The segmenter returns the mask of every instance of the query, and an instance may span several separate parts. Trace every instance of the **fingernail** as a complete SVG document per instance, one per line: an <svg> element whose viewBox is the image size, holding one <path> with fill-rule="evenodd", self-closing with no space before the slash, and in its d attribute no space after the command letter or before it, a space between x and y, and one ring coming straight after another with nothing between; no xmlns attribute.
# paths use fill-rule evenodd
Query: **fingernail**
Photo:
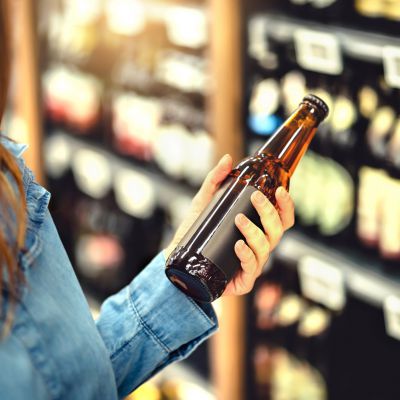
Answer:
<svg viewBox="0 0 400 400"><path fill-rule="evenodd" d="M226 154L222 157L221 158L219 162L219 164L223 164L227 162L230 156L229 154Z"/></svg>
<svg viewBox="0 0 400 400"><path fill-rule="evenodd" d="M240 248L238 249L242 249L244 246L244 241L243 240L239 240L237 243L237 246Z"/></svg>
<svg viewBox="0 0 400 400"><path fill-rule="evenodd" d="M244 226L248 225L249 221L248 221L247 217L246 217L242 214L240 214L239 217L239 223L243 226Z"/></svg>
<svg viewBox="0 0 400 400"><path fill-rule="evenodd" d="M255 202L259 204L263 204L265 200L265 196L259 191L257 191L256 193L255 191L254 198Z"/></svg>
<svg viewBox="0 0 400 400"><path fill-rule="evenodd" d="M281 198L285 199L289 197L289 195L287 191L286 191L284 187L279 187L278 190L278 194Z"/></svg>

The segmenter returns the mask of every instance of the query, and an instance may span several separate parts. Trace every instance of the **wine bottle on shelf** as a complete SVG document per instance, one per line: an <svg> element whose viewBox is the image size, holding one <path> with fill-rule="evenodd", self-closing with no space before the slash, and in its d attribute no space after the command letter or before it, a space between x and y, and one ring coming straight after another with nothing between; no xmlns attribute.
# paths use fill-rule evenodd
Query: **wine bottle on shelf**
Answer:
<svg viewBox="0 0 400 400"><path fill-rule="evenodd" d="M391 174L396 178L400 179L400 118L398 116L393 130L392 135L388 143L388 160L391 164L390 166Z"/></svg>
<svg viewBox="0 0 400 400"><path fill-rule="evenodd" d="M373 165L378 168L383 167L386 163L389 139L395 123L396 115L395 111L391 105L383 105L377 109L377 110L371 121L366 133L367 142Z"/></svg>
<svg viewBox="0 0 400 400"><path fill-rule="evenodd" d="M362 28L383 33L392 34L398 30L398 23L400 18L399 7L400 3L396 0L391 1L385 0L357 0L355 3L355 8L360 17L358 18L362 24Z"/></svg>
<svg viewBox="0 0 400 400"><path fill-rule="evenodd" d="M243 213L261 227L258 215L250 202L250 195L259 189L275 205L275 191L280 186L289 187L289 181L298 163L307 149L319 125L329 112L326 104L316 96L308 95L303 100L298 108L254 155L245 159L233 169L212 201L195 222L170 256L167 262L166 273L169 279L186 294L199 301L210 302L219 297L240 267L240 263L234 251L234 244L243 237L235 226L234 219L238 213Z"/></svg>
<svg viewBox="0 0 400 400"><path fill-rule="evenodd" d="M384 17L391 21L397 22L397 24L400 20L400 1L398 0L390 0L385 2L383 10Z"/></svg>
<svg viewBox="0 0 400 400"><path fill-rule="evenodd" d="M373 249L378 247L380 238L380 229L381 211L383 206L384 194L382 190L377 190L377 188L386 187L387 175L384 170L364 166L360 168L359 175L358 201L357 214L357 234L361 242L365 247Z"/></svg>
<svg viewBox="0 0 400 400"><path fill-rule="evenodd" d="M329 350L328 342L329 330L333 316L330 311L317 304L310 303L306 309L304 310L298 325L296 347L295 353L300 359L304 359L311 365L318 369L324 376L328 375L328 369L327 361L329 358Z"/></svg>
<svg viewBox="0 0 400 400"><path fill-rule="evenodd" d="M356 0L355 2L355 6L358 13L364 16L372 18L377 18L382 16L384 11L384 1L380 0Z"/></svg>
<svg viewBox="0 0 400 400"><path fill-rule="evenodd" d="M253 134L260 136L269 136L282 124L282 119L279 115L280 97L280 87L278 81L273 78L270 78L259 81L254 85L249 103L249 113L247 121L248 127Z"/></svg>
<svg viewBox="0 0 400 400"><path fill-rule="evenodd" d="M349 154L352 154L354 148L357 143L357 134L354 127L358 119L358 113L356 105L351 95L345 89L343 92L336 97L332 120L331 123L331 141L340 151L336 153L334 158L340 161L342 161L349 158Z"/></svg>
<svg viewBox="0 0 400 400"><path fill-rule="evenodd" d="M47 128L64 128L75 134L96 137L101 140L103 136L102 127L102 111L103 106L102 102L103 84L98 78L90 74L84 73L63 65L59 65L51 67L44 72L42 82L44 107L47 120Z"/></svg>
<svg viewBox="0 0 400 400"><path fill-rule="evenodd" d="M387 270L391 269L395 270L399 270L400 252L400 205L399 201L400 195L400 180L387 176L383 190L383 203L381 208L380 223L379 251L382 258L385 259L385 266Z"/></svg>

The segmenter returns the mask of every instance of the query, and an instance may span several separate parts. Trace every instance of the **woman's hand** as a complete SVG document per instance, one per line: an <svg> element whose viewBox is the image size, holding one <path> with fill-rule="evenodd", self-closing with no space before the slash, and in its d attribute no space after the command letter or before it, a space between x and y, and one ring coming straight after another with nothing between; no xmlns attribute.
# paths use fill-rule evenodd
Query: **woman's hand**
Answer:
<svg viewBox="0 0 400 400"><path fill-rule="evenodd" d="M284 232L294 225L294 204L289 194L283 187L279 187L275 193L278 209L276 209L268 199L259 191L254 192L251 197L252 204L256 209L260 217L263 228L262 230L242 214L237 215L235 219L235 224L243 235L246 241L240 240L236 242L234 250L240 260L242 268L228 284L223 295L240 295L245 294L251 291L257 278L261 275L263 268L267 261L270 253L277 245L280 241Z"/></svg>
<svg viewBox="0 0 400 400"><path fill-rule="evenodd" d="M218 163L207 175L201 187L193 199L189 213L178 228L171 243L164 251L166 258L169 256L201 213L209 203L223 181L228 176L232 169L232 159L230 155L227 154L222 157Z"/></svg>
<svg viewBox="0 0 400 400"><path fill-rule="evenodd" d="M252 194L251 200L260 217L263 228L263 231L242 214L236 215L235 224L246 239L237 241L234 250L241 263L241 269L229 283L223 295L241 295L249 292L253 288L256 278L262 273L262 269L269 257L270 252L276 247L285 231L294 225L294 204L289 193L281 186L276 192L277 210L261 192L257 191ZM209 203L221 184L232 170L232 159L230 155L226 155L220 159L216 167L210 171L192 202L190 212L178 229L171 244L165 250L165 256L168 257L203 210Z"/></svg>

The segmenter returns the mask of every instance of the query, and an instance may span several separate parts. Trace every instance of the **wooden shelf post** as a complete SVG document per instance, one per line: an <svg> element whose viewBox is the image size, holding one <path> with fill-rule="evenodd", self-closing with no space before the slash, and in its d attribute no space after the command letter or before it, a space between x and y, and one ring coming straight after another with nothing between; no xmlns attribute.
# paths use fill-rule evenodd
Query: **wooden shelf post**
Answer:
<svg viewBox="0 0 400 400"><path fill-rule="evenodd" d="M211 118L211 132L216 140L218 156L228 153L232 155L235 162L243 157L243 140L241 115L242 105L241 72L241 47L240 0L209 0L209 6L211 24L210 49L212 85L209 103L209 110ZM219 331L213 338L211 342L211 354L213 382L218 400L242 400L244 396L244 372L245 316L244 297L227 297L219 300L220 304Z"/></svg>

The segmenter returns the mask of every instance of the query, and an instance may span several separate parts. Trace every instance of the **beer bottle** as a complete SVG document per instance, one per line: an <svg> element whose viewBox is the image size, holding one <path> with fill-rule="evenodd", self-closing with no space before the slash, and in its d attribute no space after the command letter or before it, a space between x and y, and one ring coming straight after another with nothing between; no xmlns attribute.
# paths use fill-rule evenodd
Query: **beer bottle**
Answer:
<svg viewBox="0 0 400 400"><path fill-rule="evenodd" d="M250 200L250 195L258 189L275 205L275 191L280 186L288 188L290 179L298 163L308 147L319 125L328 113L328 107L321 99L313 95L306 95L296 110L254 155L246 158L237 165L223 183L211 202L201 214L169 257L166 266L166 274L173 284L195 300L202 302L210 302L221 296L228 284L240 267L240 262L234 251L235 242L243 238L233 221L238 213L243 213L256 224L261 227L261 221Z"/></svg>

